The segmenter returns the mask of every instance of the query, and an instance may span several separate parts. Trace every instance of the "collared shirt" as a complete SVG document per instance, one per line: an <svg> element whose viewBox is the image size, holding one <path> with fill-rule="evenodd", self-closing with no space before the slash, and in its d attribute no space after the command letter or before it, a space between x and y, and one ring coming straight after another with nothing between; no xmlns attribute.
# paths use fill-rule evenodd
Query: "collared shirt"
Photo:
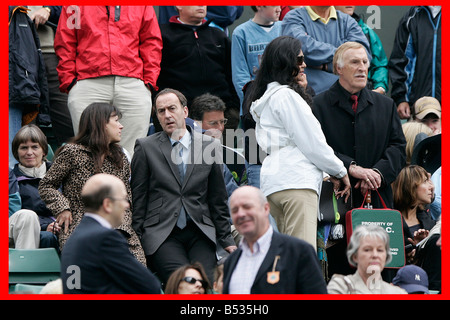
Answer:
<svg viewBox="0 0 450 320"><path fill-rule="evenodd" d="M191 143L191 135L189 131L187 129L185 133L183 136L179 141L182 147L183 147L182 158L184 164L187 164L189 160L190 151ZM171 145L173 145L177 141L171 138L170 139Z"/></svg>
<svg viewBox="0 0 450 320"><path fill-rule="evenodd" d="M260 237L253 245L253 253L244 238L241 240L240 246L242 253L230 279L229 290L229 294L250 294L251 289L259 269L270 247L273 233L273 229L270 225L265 234Z"/></svg>
<svg viewBox="0 0 450 320"><path fill-rule="evenodd" d="M112 229L112 225L105 219L104 218L97 214L89 213L86 212L84 215L92 218L102 225L104 227L110 229Z"/></svg>
<svg viewBox="0 0 450 320"><path fill-rule="evenodd" d="M315 12L313 10L310 6L305 6L306 9L309 15L313 21L315 21L319 19L325 24L327 24L331 18L337 20L337 16L336 9L332 5L330 9L330 14L328 18L326 19L320 16Z"/></svg>

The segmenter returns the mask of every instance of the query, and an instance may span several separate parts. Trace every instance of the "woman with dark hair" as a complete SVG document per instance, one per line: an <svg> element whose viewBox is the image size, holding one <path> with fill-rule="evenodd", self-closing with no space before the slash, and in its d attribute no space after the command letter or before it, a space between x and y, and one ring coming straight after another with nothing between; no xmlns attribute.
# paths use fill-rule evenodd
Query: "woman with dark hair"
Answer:
<svg viewBox="0 0 450 320"><path fill-rule="evenodd" d="M423 268L428 273L429 281L429 289L434 290L440 290L441 282L441 252L440 247L435 244L440 237L440 225L436 226L437 222L431 218L431 214L427 206L433 202L434 198L434 186L430 175L423 167L416 165L410 165L403 168L392 185L394 202L394 208L401 212L403 219L403 227L405 244L408 255L408 262L416 264ZM426 243L422 244L425 239Z"/></svg>
<svg viewBox="0 0 450 320"><path fill-rule="evenodd" d="M425 206L430 204L434 198L434 186L431 180L431 176L423 167L416 165L410 165L403 168L393 183L394 208L401 212L406 227L404 230L405 240L414 244L418 243L426 237L429 231L437 222L431 219L431 215Z"/></svg>
<svg viewBox="0 0 450 320"><path fill-rule="evenodd" d="M209 282L205 271L203 267L200 263L196 262L189 265L185 265L179 268L172 273L168 280L164 290L164 294L210 294L211 286Z"/></svg>
<svg viewBox="0 0 450 320"><path fill-rule="evenodd" d="M105 173L114 175L121 179L127 187L128 199L131 200L131 190L129 182L130 176L130 163L123 149L120 145L122 126L119 121L121 114L117 108L107 103L91 103L83 112L80 119L78 135L55 152L54 163L40 184L39 191L47 206L52 212L61 228L59 238L61 251L66 241L81 220L85 212L81 199L81 190L86 181L93 175L97 173ZM126 211L122 225L117 228L125 235L130 245L130 249L137 259L145 265L145 257L139 240L131 226L131 208ZM62 194L58 189L62 185Z"/></svg>
<svg viewBox="0 0 450 320"><path fill-rule="evenodd" d="M327 144L319 123L313 114L311 108L312 100L299 83L299 72L306 67L300 41L289 36L281 36L271 41L264 51L260 67L249 93L250 111L256 123L256 137L259 145L268 155L262 164L260 188L267 197L271 207L271 213L275 219L280 232L302 239L317 248L317 228L319 196L324 174L328 174L333 178L336 195L348 198L350 187L347 171L342 162L334 154L333 150Z"/></svg>

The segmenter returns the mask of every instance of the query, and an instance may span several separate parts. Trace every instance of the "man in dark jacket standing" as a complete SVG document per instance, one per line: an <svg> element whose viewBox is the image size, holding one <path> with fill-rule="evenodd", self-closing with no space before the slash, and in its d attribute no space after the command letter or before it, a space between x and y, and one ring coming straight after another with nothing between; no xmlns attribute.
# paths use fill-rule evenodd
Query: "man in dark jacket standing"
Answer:
<svg viewBox="0 0 450 320"><path fill-rule="evenodd" d="M398 26L392 51L389 62L389 74L392 85L391 96L397 105L398 112L401 119L408 119L411 115L411 108L418 99L424 96L429 96L434 97L441 103L441 11L440 6L413 6L404 16L400 21Z"/></svg>
<svg viewBox="0 0 450 320"><path fill-rule="evenodd" d="M405 164L405 149L406 143L399 118L393 100L381 94L372 91L366 88L369 61L364 47L354 42L348 42L338 47L333 62L334 71L339 77L338 81L328 90L314 98L313 112L319 121L328 143L347 167L352 182L352 206L357 207L361 206L364 194L369 190L378 189L388 208L393 206L392 192L390 186L397 176L401 169ZM374 208L380 208L381 204L377 196L372 196L372 204Z"/></svg>
<svg viewBox="0 0 450 320"><path fill-rule="evenodd" d="M334 72L340 77L330 89L314 97L313 112L320 122L328 144L334 149L335 153L344 163L348 171L352 188L351 204L353 208L360 207L363 203L364 196L368 191L377 189L388 208L393 208L393 197L390 185L396 178L405 163L406 155L405 151L406 143L401 124L394 101L382 94L370 90L366 88L369 62L364 46L354 42L347 42L339 47L335 54L333 61ZM328 271L330 276L334 273L348 274L353 272L346 261L346 241L341 242L327 250L329 264ZM372 191L372 208L382 208L382 204L377 193Z"/></svg>
<svg viewBox="0 0 450 320"><path fill-rule="evenodd" d="M219 97L224 101L226 106L225 117L229 119L227 128L236 128L238 122L240 103L232 82L231 71L231 41L223 31L210 26L211 20L206 21L207 6L176 6L179 15L171 18L169 23L160 25L163 45L160 75L157 84L160 89L171 88L178 90L184 94L188 101L188 107L194 98L207 92Z"/></svg>

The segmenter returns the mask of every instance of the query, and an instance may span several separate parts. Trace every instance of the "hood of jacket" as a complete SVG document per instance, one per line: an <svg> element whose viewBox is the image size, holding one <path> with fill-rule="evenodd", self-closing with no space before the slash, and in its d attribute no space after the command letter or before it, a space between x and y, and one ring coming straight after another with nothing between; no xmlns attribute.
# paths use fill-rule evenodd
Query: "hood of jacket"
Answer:
<svg viewBox="0 0 450 320"><path fill-rule="evenodd" d="M258 99L253 102L250 108L250 112L254 120L257 124L259 124L261 115L264 110L269 104L268 105L269 100L273 94L279 90L284 88L288 88L288 85L282 85L277 82L272 82L267 85L267 89L264 93L262 97Z"/></svg>

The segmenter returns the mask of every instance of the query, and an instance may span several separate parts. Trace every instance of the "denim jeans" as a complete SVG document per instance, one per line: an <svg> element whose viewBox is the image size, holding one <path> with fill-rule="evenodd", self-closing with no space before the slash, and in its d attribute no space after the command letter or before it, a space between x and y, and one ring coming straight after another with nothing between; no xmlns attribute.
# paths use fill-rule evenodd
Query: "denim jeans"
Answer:
<svg viewBox="0 0 450 320"><path fill-rule="evenodd" d="M245 163L246 167L247 175L248 185L260 188L260 177L261 165L255 164L250 164L247 162Z"/></svg>

